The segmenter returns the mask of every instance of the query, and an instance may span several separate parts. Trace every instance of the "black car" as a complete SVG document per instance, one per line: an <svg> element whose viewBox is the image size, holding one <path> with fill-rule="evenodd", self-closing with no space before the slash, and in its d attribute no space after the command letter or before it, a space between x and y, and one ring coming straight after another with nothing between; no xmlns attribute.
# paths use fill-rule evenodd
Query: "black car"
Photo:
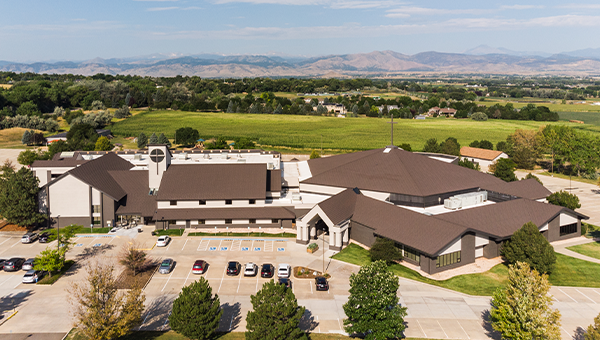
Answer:
<svg viewBox="0 0 600 340"><path fill-rule="evenodd" d="M328 282L326 278L324 277L317 277L315 278L316 290L319 291L327 291L329 288Z"/></svg>
<svg viewBox="0 0 600 340"><path fill-rule="evenodd" d="M4 271L16 271L21 269L26 259L22 258L12 258L4 262L3 267Z"/></svg>
<svg viewBox="0 0 600 340"><path fill-rule="evenodd" d="M274 266L270 264L263 264L261 268L261 277L265 278L269 278L273 277L274 273Z"/></svg>
<svg viewBox="0 0 600 340"><path fill-rule="evenodd" d="M292 281L290 279L286 278L279 278L278 282L280 285L284 285L287 288L291 289L292 287Z"/></svg>
<svg viewBox="0 0 600 340"><path fill-rule="evenodd" d="M39 243L47 243L49 238L50 234L46 232L39 234Z"/></svg>
<svg viewBox="0 0 600 340"><path fill-rule="evenodd" d="M0 269L2 269L4 264L7 260L5 259L0 259Z"/></svg>
<svg viewBox="0 0 600 340"><path fill-rule="evenodd" d="M241 265L238 262L234 261L230 261L229 263L228 261L227 271L227 275L230 275L235 276L239 274Z"/></svg>

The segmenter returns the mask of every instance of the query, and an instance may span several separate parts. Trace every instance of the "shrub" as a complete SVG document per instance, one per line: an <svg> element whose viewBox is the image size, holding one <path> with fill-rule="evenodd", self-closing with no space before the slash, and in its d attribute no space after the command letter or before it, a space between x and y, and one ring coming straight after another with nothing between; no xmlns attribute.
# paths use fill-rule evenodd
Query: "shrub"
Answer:
<svg viewBox="0 0 600 340"><path fill-rule="evenodd" d="M309 244L307 248L313 250L318 248L318 247L317 243L312 243L310 244Z"/></svg>
<svg viewBox="0 0 600 340"><path fill-rule="evenodd" d="M175 142L178 144L187 145L191 145L196 143L196 142L199 138L199 131L190 127L184 127L176 130L175 137Z"/></svg>
<svg viewBox="0 0 600 340"><path fill-rule="evenodd" d="M399 145L400 148L406 151L408 151L412 152L412 150L411 145L407 143L404 143Z"/></svg>
<svg viewBox="0 0 600 340"><path fill-rule="evenodd" d="M312 159L321 158L320 154L315 150L313 150L310 155L310 159Z"/></svg>
<svg viewBox="0 0 600 340"><path fill-rule="evenodd" d="M553 246L547 240L534 223L528 222L513 234L510 240L506 242L502 248L501 253L506 259L508 263L513 264L520 262L525 262L532 268L536 270L540 273L550 273L556 262L556 257Z"/></svg>
<svg viewBox="0 0 600 340"><path fill-rule="evenodd" d="M92 102L91 109L94 110L105 110L106 108L103 102L98 100L96 100Z"/></svg>
<svg viewBox="0 0 600 340"><path fill-rule="evenodd" d="M389 265L393 263L402 259L402 256L399 250L395 245L394 241L384 238L378 237L375 242L370 249L369 252L371 259L373 262L381 260L385 261Z"/></svg>
<svg viewBox="0 0 600 340"><path fill-rule="evenodd" d="M465 158L459 160L458 165L464 167L475 170L479 171L480 169L480 168L479 164L477 164Z"/></svg>
<svg viewBox="0 0 600 340"><path fill-rule="evenodd" d="M542 181L536 176L531 173L528 173L525 177L524 179L530 179L532 178L536 180L539 184L543 185Z"/></svg>
<svg viewBox="0 0 600 340"><path fill-rule="evenodd" d="M574 210L581 207L578 197L574 194L561 190L557 192L553 193L547 197L548 202L552 204L565 207L569 209Z"/></svg>
<svg viewBox="0 0 600 340"><path fill-rule="evenodd" d="M496 150L498 151L507 152L508 150L508 145L506 141L501 141L496 144Z"/></svg>
<svg viewBox="0 0 600 340"><path fill-rule="evenodd" d="M121 119L122 118L126 118L130 116L131 115L129 109L127 105L123 105L123 106L115 111L114 117L117 118Z"/></svg>
<svg viewBox="0 0 600 340"><path fill-rule="evenodd" d="M471 115L471 119L477 121L486 121L488 120L488 116L485 113L481 112L476 112Z"/></svg>
<svg viewBox="0 0 600 340"><path fill-rule="evenodd" d="M511 159L502 158L495 162L495 166L493 172L494 176L499 178L507 182L517 181L518 180L514 172L516 165Z"/></svg>

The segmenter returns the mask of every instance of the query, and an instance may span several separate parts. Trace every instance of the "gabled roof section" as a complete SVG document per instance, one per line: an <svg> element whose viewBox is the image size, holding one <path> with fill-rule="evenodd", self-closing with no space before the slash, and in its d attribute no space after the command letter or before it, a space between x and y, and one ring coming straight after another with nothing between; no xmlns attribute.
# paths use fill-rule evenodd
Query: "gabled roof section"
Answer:
<svg viewBox="0 0 600 340"><path fill-rule="evenodd" d="M460 152L461 156L465 157L469 157L481 159L486 160L490 160L490 161L495 159L503 153L502 151L491 150L479 148L470 147L464 146L466 147L461 147Z"/></svg>
<svg viewBox="0 0 600 340"><path fill-rule="evenodd" d="M492 185L501 186L503 181L493 176L470 169L432 159L426 156L398 149L391 149L388 153L384 153L382 148L363 152L308 160L312 177L302 181L302 183L351 188L357 187L361 190L369 190L388 193L393 193L424 197L438 194L471 189Z"/></svg>
<svg viewBox="0 0 600 340"><path fill-rule="evenodd" d="M352 217L355 209L356 200L360 195L360 191L357 189L346 189L340 193L331 197L320 203L318 205L334 224L338 224Z"/></svg>
<svg viewBox="0 0 600 340"><path fill-rule="evenodd" d="M134 165L113 153L108 153L108 154L93 160L87 162L67 172L77 178L93 187L109 196L117 202L127 194L109 173L109 171L129 171Z"/></svg>
<svg viewBox="0 0 600 340"><path fill-rule="evenodd" d="M241 199L265 199L267 187L267 164L177 164L171 165L163 175L157 197L158 200L197 200L204 199L208 200Z"/></svg>
<svg viewBox="0 0 600 340"><path fill-rule="evenodd" d="M543 199L549 196L552 192L546 188L534 179L528 179L510 182L505 182L485 185L482 189L503 193L522 198L525 198L533 200Z"/></svg>
<svg viewBox="0 0 600 340"><path fill-rule="evenodd" d="M149 195L148 184L148 170L133 170L131 171L109 171L109 173L113 178L126 193L126 196L119 201L120 205L116 212L120 215L140 215L146 217L153 216L156 206L156 196Z"/></svg>

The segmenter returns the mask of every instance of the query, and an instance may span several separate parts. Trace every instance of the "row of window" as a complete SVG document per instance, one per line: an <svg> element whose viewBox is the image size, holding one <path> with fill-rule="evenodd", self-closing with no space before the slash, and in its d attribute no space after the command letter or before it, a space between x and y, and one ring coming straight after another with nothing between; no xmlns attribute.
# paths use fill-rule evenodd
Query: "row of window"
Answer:
<svg viewBox="0 0 600 340"><path fill-rule="evenodd" d="M250 205L252 205L256 204L256 200L254 199L249 199L248 201ZM177 206L177 201L175 200L171 200L170 203L171 206ZM199 205L206 205L207 200L199 200ZM232 200L225 200L225 204L228 205L232 205Z"/></svg>
<svg viewBox="0 0 600 340"><path fill-rule="evenodd" d="M438 268L461 262L461 251L451 253L447 254L438 256L436 260L436 268Z"/></svg>
<svg viewBox="0 0 600 340"><path fill-rule="evenodd" d="M559 236L562 236L572 234L577 232L577 223L573 223L568 225L562 226L560 228Z"/></svg>
<svg viewBox="0 0 600 340"><path fill-rule="evenodd" d="M234 220L230 219L225 219L225 224L232 224ZM279 219L271 219L271 223L275 224L279 223ZM249 224L256 224L256 219L249 219ZM206 224L206 220L202 219L203 220L198 220L198 224ZM176 221L175 220L171 220L167 222L171 225L175 225L176 223Z"/></svg>

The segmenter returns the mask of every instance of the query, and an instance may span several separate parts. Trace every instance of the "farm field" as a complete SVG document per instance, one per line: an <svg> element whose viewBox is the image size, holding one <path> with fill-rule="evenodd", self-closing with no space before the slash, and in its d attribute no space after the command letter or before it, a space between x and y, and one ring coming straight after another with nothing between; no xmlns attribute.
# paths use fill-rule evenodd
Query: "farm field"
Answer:
<svg viewBox="0 0 600 340"><path fill-rule="evenodd" d="M390 144L390 126L388 120L375 118L343 118L312 116L213 113L173 111L152 111L140 113L130 118L114 123L110 128L115 136L123 137L136 136L142 131L147 135L163 132L169 138L174 138L175 129L188 126L199 130L201 138L207 139L218 136L222 136L228 139L246 137L258 143L262 148L295 151L308 151L321 148L321 141L323 149L332 152L343 152L355 150L364 150L383 147ZM491 120L484 122L439 118L424 120L397 120L394 137L395 144L409 143L415 151L422 150L426 140L433 137L442 140L451 137L456 137L461 145L467 145L475 140L487 139L494 143L503 140L518 128L529 129L536 129L543 125L556 123L524 121ZM557 122L579 128L592 126L571 123Z"/></svg>
<svg viewBox="0 0 600 340"><path fill-rule="evenodd" d="M515 100L486 100L482 102L477 102L479 105L492 106L496 104L506 105L508 103L512 103L515 108L521 108L526 106L529 104L533 104L537 106L547 106L551 111L555 111L560 113L565 112L600 112L600 105L590 105L594 102L599 101L598 99L586 101L586 104L564 104L560 103L560 100L552 99L526 98L519 100L515 99Z"/></svg>
<svg viewBox="0 0 600 340"><path fill-rule="evenodd" d="M600 112L559 112L559 116L561 120L567 121L572 120L578 120L582 121L586 124L600 126Z"/></svg>

